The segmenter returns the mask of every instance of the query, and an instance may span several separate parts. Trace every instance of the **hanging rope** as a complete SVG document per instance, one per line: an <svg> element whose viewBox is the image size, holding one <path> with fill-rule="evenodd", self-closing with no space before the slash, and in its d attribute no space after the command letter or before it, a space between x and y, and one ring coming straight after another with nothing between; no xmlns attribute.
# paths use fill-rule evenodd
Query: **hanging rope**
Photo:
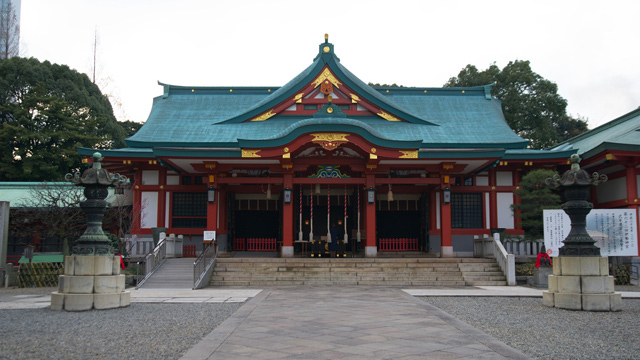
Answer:
<svg viewBox="0 0 640 360"><path fill-rule="evenodd" d="M302 209L303 205L302 200L303 202L303 192L302 183L299 187L299 241L303 241L303 237L302 218Z"/></svg>
<svg viewBox="0 0 640 360"><path fill-rule="evenodd" d="M313 212L314 208L313 197L313 185L310 185L310 231L309 235L310 237L310 241L313 241Z"/></svg>
<svg viewBox="0 0 640 360"><path fill-rule="evenodd" d="M330 229L330 186L328 183L327 188L327 240L328 242L332 242L334 240L331 238Z"/></svg>
<svg viewBox="0 0 640 360"><path fill-rule="evenodd" d="M345 183L344 192L344 241L345 245L348 241L347 228L347 186Z"/></svg>
<svg viewBox="0 0 640 360"><path fill-rule="evenodd" d="M358 184L357 187L357 242L361 242L360 221L361 214L360 209L360 188Z"/></svg>

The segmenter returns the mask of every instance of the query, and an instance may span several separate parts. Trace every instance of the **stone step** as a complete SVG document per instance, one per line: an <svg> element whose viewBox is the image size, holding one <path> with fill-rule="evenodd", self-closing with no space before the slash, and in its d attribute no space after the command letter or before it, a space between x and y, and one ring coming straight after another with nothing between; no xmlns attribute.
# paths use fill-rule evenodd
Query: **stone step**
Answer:
<svg viewBox="0 0 640 360"><path fill-rule="evenodd" d="M464 275L467 276L480 276L484 275L495 276L504 276L503 272L501 271L488 271L484 272L464 272Z"/></svg>
<svg viewBox="0 0 640 360"><path fill-rule="evenodd" d="M507 285L506 281L465 281L465 285L468 286L505 286Z"/></svg>
<svg viewBox="0 0 640 360"><path fill-rule="evenodd" d="M247 286L328 285L366 285L399 286L451 286L480 285L506 285L504 276L493 259L458 258L392 258L378 257L376 258L348 258L344 259L310 258L218 258L210 283L211 286Z"/></svg>

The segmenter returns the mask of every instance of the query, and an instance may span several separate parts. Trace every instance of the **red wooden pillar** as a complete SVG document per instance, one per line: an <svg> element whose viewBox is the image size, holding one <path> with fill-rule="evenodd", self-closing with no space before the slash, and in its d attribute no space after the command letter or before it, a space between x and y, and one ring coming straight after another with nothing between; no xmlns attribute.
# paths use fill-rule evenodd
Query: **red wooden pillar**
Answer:
<svg viewBox="0 0 640 360"><path fill-rule="evenodd" d="M220 198L219 193L216 188L215 194L213 200L208 198L207 207L207 231L218 231L218 203ZM209 176L208 183L208 191L211 189L215 189L216 187L215 178L217 177L217 173Z"/></svg>
<svg viewBox="0 0 640 360"><path fill-rule="evenodd" d="M376 234L376 198L374 195L374 201L370 203L368 196L368 190L373 189L375 190L375 172L371 173L367 172L366 176L365 197L366 197L365 204L365 230L366 234L365 245L365 257L377 257Z"/></svg>
<svg viewBox="0 0 640 360"><path fill-rule="evenodd" d="M640 230L640 221L637 215L640 214L640 204L638 198L638 190L636 169L637 163L635 162L629 162L626 166L626 174L627 196L627 208L636 210L636 222L637 220L636 228ZM639 248L640 248L640 232L637 239Z"/></svg>
<svg viewBox="0 0 640 360"><path fill-rule="evenodd" d="M441 227L441 257L453 257L452 237L451 218L451 202L445 203L443 197L444 194L441 191L441 199L440 203L441 211ZM441 186L442 189L449 187L449 184L445 182L448 176L444 176L440 178L442 179Z"/></svg>
<svg viewBox="0 0 640 360"><path fill-rule="evenodd" d="M294 217L293 194L292 194L288 203L283 200L283 242L281 252L281 257L293 257L294 253L293 242L294 238L293 234L294 230L293 221ZM293 173L290 167L292 165L282 165L287 167L284 172L283 177L283 182L284 188L289 190L293 193Z"/></svg>

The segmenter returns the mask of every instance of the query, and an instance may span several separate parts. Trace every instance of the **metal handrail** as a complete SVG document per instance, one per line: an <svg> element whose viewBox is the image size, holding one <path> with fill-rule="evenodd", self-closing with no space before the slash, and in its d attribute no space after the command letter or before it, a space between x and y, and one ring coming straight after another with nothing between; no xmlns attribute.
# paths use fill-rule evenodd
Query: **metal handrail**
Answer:
<svg viewBox="0 0 640 360"><path fill-rule="evenodd" d="M145 260L145 277L136 285L136 289L140 288L147 279L156 271L159 266L163 264L166 259L166 242L163 238L156 247L150 253L146 255Z"/></svg>
<svg viewBox="0 0 640 360"><path fill-rule="evenodd" d="M209 282L212 270L214 266L217 255L217 240L205 246L202 252L196 259L194 262L193 283L193 290L199 289L205 287Z"/></svg>

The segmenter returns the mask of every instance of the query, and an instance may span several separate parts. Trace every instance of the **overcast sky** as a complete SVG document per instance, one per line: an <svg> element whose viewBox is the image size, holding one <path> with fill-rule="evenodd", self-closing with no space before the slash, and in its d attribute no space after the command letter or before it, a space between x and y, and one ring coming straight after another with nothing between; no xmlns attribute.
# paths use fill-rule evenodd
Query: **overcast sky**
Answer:
<svg viewBox="0 0 640 360"><path fill-rule="evenodd" d="M568 102L568 113L589 118L590 129L640 107L640 1L557 1L444 1L337 1L89 0L22 0L21 23L21 55L67 65L81 72L90 73L93 54L93 39L96 28L99 35L97 76L104 92L112 94L122 102L121 110L116 111L119 120L146 121L154 97L163 94L156 81L179 85L238 86L282 86L312 63L326 32L343 65L365 82L401 84L407 86L440 87L469 63L483 70L494 62L501 68L513 60L530 60L533 71L558 84L559 92Z"/></svg>

